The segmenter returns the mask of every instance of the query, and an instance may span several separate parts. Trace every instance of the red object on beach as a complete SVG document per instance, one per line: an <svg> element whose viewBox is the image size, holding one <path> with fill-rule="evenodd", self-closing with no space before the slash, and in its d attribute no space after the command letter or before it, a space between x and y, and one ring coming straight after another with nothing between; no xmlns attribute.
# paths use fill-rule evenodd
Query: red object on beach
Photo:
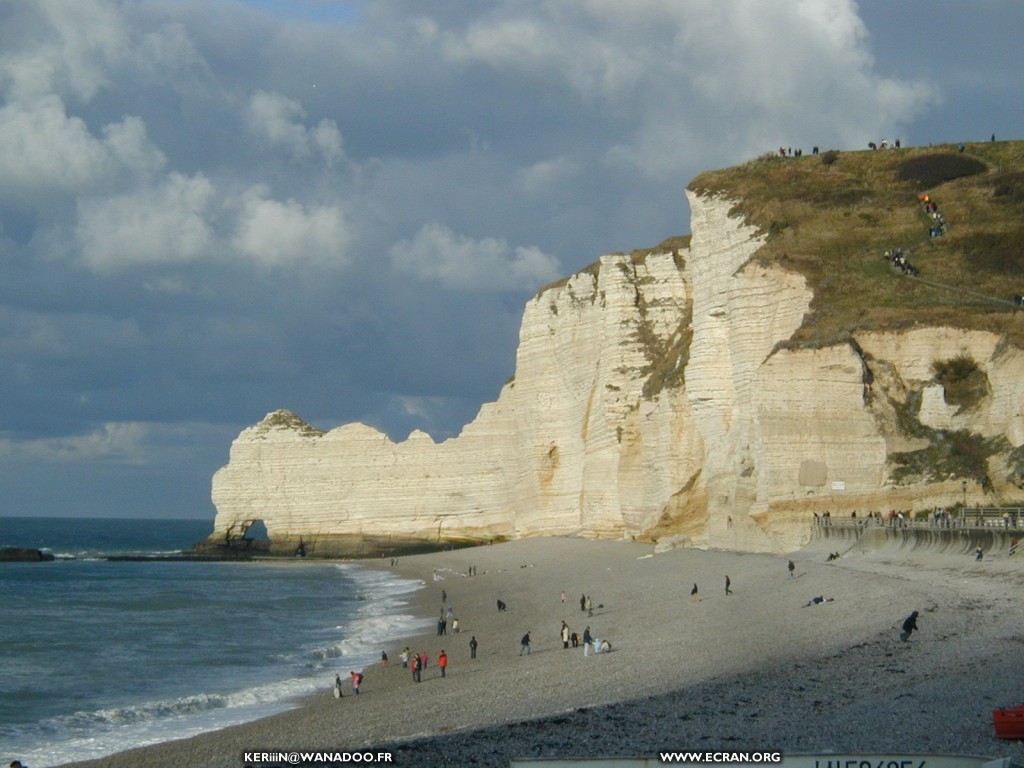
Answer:
<svg viewBox="0 0 1024 768"><path fill-rule="evenodd" d="M1012 708L993 710L993 721L997 737L1003 739L1024 739L1024 705Z"/></svg>

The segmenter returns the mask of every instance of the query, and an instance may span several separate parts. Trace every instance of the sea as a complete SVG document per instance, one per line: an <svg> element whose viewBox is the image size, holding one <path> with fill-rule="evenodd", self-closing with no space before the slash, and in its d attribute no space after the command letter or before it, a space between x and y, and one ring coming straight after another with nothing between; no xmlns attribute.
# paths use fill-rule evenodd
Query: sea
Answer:
<svg viewBox="0 0 1024 768"><path fill-rule="evenodd" d="M42 549L55 554L52 562L0 562L0 766L17 759L31 768L44 768L188 736L264 717L296 706L302 697L332 688L336 672L345 678L397 647L400 640L428 629L434 621L414 615L408 600L424 583L347 563L285 560L203 562L162 559L188 550L212 531L210 520L17 518L0 516L0 545Z"/></svg>

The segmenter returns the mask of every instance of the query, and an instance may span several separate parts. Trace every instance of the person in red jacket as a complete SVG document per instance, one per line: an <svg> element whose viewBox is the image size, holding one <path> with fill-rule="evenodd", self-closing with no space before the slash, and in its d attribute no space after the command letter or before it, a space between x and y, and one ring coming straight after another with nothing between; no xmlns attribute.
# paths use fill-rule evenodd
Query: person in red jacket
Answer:
<svg viewBox="0 0 1024 768"><path fill-rule="evenodd" d="M439 668L440 666L441 674L442 678L446 677L446 668L448 664L448 658L444 650L441 650L437 661Z"/></svg>

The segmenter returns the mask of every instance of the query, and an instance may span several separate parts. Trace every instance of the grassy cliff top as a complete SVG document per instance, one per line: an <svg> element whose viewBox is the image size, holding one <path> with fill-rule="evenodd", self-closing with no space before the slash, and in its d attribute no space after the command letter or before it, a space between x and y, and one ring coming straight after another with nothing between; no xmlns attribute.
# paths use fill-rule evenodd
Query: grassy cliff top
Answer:
<svg viewBox="0 0 1024 768"><path fill-rule="evenodd" d="M990 142L959 145L809 154L798 157L766 156L737 167L700 174L688 187L694 192L736 200L733 212L768 236L755 258L764 264L773 263L804 275L815 294L810 311L790 343L801 346L819 346L841 341L857 330L909 328L915 325L944 325L1002 333L1015 345L1024 348L1024 313L1012 303L1015 294L1024 294L1024 142ZM919 280L904 276L883 257L885 250L902 247L908 260L919 270ZM945 235L929 237L931 221L918 199L928 193L946 222Z"/></svg>

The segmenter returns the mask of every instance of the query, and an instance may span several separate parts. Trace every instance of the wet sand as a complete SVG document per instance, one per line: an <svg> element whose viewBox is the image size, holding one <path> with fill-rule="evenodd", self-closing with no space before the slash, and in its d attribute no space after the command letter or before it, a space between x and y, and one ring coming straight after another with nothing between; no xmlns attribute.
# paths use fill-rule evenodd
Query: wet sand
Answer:
<svg viewBox="0 0 1024 768"><path fill-rule="evenodd" d="M331 751L389 752L395 766L506 766L513 757L655 756L665 750L781 750L785 752L940 752L1024 759L1024 744L995 739L990 710L1024 703L1020 682L1024 649L1023 560L993 554L978 564L969 556L889 549L866 553L852 548L830 563L823 543L785 557L684 549L655 555L649 545L550 538L402 558L393 569L384 560L365 563L426 582L413 601L424 617L441 615L443 589L461 626L459 635L423 635L387 648L390 668L368 667L360 696L332 697L333 671L322 692L281 715L180 741L156 745L74 765L116 768L241 768L246 752ZM588 624L595 636L611 642L611 653L585 656L582 648L564 650L558 634L563 620L580 635ZM429 653L430 663L418 685L398 659L403 646ZM899 625L912 610L920 611L919 629L906 644L899 639ZM450 656L447 677L442 679L435 662L441 648ZM520 656L520 637L531 631L531 654ZM592 597L593 617L580 610L581 593ZM835 599L819 606L806 605L818 594ZM470 659L470 636L479 641L478 659ZM499 598L509 606L504 613L495 608ZM346 678L349 671L341 661L336 669ZM734 594L724 593L727 574ZM689 593L696 582L700 601Z"/></svg>

